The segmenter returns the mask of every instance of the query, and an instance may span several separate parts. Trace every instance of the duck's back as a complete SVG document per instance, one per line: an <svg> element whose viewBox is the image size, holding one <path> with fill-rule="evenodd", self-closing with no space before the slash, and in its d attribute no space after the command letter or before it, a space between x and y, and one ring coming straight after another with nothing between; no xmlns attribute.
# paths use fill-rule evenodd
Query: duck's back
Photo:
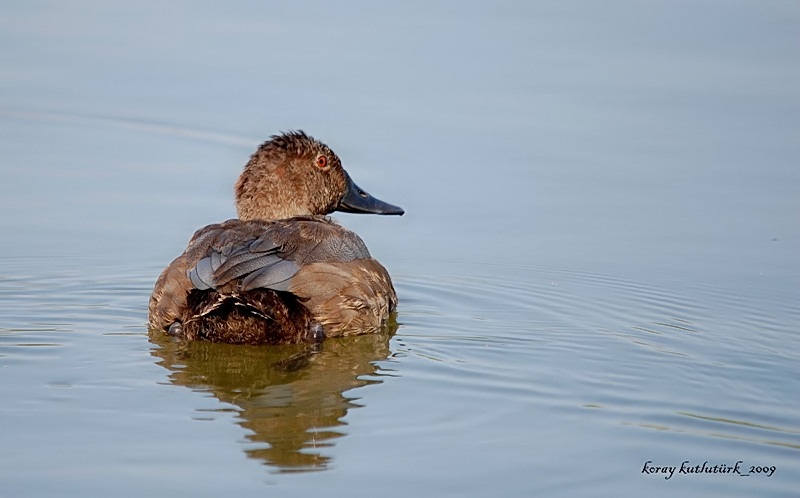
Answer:
<svg viewBox="0 0 800 498"><path fill-rule="evenodd" d="M149 326L193 339L240 343L289 343L319 340L323 337L376 332L396 306L396 295L387 271L372 258L363 242L357 235L321 215L272 221L254 220L249 221L233 220L205 227L194 234L185 252L171 263L159 277L150 300Z"/></svg>

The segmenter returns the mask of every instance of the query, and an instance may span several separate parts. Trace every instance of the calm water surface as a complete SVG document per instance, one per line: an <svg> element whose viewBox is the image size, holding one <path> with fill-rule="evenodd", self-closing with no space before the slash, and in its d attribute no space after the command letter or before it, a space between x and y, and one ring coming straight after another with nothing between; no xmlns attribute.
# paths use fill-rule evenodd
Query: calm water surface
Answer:
<svg viewBox="0 0 800 498"><path fill-rule="evenodd" d="M3 6L0 26L0 280L0 434L0 496L200 496L216 494L306 496L316 493L356 496L595 496L600 495L795 496L800 485L800 170L799 9L794 3L520 3L371 5L173 3L169 8L132 4L38 2ZM176 342L145 329L147 301L155 278L199 226L233 217L232 185L251 151L272 132L300 127L331 145L360 186L407 211L402 219L339 214L338 221L361 234L373 253L392 273L401 302L396 320L378 335L327 341L321 345L262 348ZM647 470L683 464L752 471L665 475Z"/></svg>

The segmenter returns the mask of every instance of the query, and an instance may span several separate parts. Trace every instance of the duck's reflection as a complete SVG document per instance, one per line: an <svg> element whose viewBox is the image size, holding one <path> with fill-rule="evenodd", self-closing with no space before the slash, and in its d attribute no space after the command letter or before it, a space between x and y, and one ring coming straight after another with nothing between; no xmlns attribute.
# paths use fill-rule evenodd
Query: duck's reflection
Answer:
<svg viewBox="0 0 800 498"><path fill-rule="evenodd" d="M346 392L365 385L382 382L378 377L391 374L377 366L376 362L387 358L390 354L389 341L398 326L393 320L382 333L328 340L319 345L261 346L230 345L201 342L177 342L159 332L151 332L150 339L156 346L151 353L161 359L160 364L170 371L169 382L196 390L212 393L218 400L238 406L240 424L253 432L247 436L250 442L244 451L252 458L257 458L279 472L325 470L332 459L324 454L324 448L332 446L337 438L346 434L337 428L344 426L342 419L350 408L362 406L356 403L358 396Z"/></svg>

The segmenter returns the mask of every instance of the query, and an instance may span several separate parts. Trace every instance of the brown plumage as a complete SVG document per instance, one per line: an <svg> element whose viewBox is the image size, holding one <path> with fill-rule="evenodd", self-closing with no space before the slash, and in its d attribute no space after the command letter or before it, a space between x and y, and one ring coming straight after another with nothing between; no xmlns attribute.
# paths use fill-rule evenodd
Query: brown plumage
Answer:
<svg viewBox="0 0 800 498"><path fill-rule="evenodd" d="M396 307L397 298L388 273L370 254L360 237L323 215L335 210L382 214L403 214L403 210L372 197L354 184L331 149L300 131L272 137L253 154L236 184L235 189L239 218L204 227L194 234L185 251L162 272L151 295L149 309L149 327L192 340L255 344L275 344L319 341L326 337L376 332Z"/></svg>

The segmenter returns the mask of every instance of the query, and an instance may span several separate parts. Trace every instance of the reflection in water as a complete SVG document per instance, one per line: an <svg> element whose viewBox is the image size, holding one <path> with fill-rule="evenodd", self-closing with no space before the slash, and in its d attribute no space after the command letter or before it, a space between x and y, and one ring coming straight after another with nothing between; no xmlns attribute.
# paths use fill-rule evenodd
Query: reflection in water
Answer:
<svg viewBox="0 0 800 498"><path fill-rule="evenodd" d="M251 432L247 439L256 444L244 451L252 458L256 458L281 472L325 470L332 459L320 450L332 446L335 439L346 434L336 428L344 425L343 418L350 408L362 406L355 403L356 398L345 394L348 390L380 382L375 378L385 374L376 363L390 355L389 342L398 325L392 320L382 333L328 340L318 345L250 346L176 341L158 332L151 332L150 339L156 346L151 353L162 360L158 363L170 371L169 379L173 384L185 386L197 391L210 392L221 401L239 407L240 424Z"/></svg>

